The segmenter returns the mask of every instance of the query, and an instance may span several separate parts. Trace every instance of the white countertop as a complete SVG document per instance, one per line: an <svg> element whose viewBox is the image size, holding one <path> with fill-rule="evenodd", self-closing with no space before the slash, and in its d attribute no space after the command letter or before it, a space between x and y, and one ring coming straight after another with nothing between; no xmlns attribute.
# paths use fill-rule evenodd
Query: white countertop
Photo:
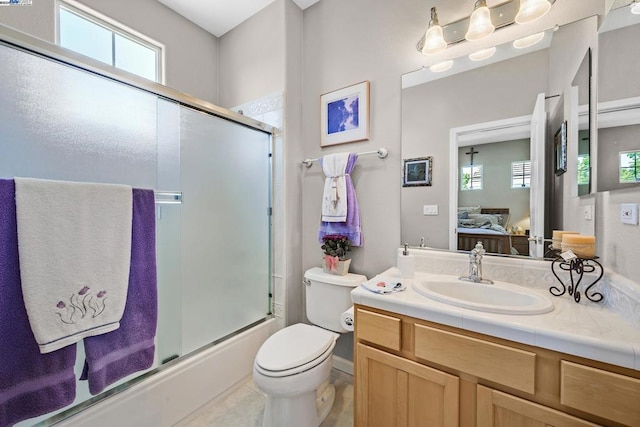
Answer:
<svg viewBox="0 0 640 427"><path fill-rule="evenodd" d="M413 287L415 281L426 279L433 274L417 273L414 280L400 280L397 268L392 268L369 280L376 281L382 277L398 279L408 287L405 291L389 294L376 294L360 286L352 291L351 296L354 303L384 310L513 341L595 360L633 369L640 370L640 328L628 321L619 314L602 305L577 303L567 294L560 297L554 297L547 291L540 289L526 288L535 292L548 296L554 305L554 309L549 313L534 315L518 315L496 314L462 308L433 300L416 292Z"/></svg>

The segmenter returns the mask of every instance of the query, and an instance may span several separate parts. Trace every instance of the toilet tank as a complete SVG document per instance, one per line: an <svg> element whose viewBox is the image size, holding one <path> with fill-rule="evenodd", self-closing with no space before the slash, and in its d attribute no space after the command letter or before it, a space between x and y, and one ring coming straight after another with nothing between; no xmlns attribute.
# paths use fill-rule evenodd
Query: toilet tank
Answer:
<svg viewBox="0 0 640 427"><path fill-rule="evenodd" d="M316 267L306 271L304 277L306 286L305 290L306 296L306 309L307 317L311 323L326 329L341 333L348 332L340 325L340 315L347 310L353 305L350 294L353 289L366 281L366 277L362 275L349 273L346 275L342 276L325 273L322 268Z"/></svg>

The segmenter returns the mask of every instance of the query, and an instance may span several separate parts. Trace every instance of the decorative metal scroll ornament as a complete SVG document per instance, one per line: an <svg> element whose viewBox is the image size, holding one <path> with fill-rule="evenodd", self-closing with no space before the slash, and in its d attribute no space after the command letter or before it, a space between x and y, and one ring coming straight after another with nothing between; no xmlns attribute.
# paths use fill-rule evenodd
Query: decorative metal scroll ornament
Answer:
<svg viewBox="0 0 640 427"><path fill-rule="evenodd" d="M601 264L594 258L576 258L566 259L559 257L553 261L551 266L552 272L560 284L560 287L554 286L549 288L550 293L555 296L561 296L568 292L573 298L576 303L580 303L581 293L579 289L585 273L594 273L598 274L597 278L590 284L586 288L583 292L587 299L593 302L599 302L603 300L604 296L598 292L590 292L591 288L603 277L604 270ZM570 283L567 287L557 273L557 269L569 272Z"/></svg>

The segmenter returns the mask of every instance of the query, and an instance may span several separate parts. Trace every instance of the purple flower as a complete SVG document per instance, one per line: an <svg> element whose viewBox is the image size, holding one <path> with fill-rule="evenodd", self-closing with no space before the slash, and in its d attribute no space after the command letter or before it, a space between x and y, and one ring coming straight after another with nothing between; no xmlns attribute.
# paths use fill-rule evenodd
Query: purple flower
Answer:
<svg viewBox="0 0 640 427"><path fill-rule="evenodd" d="M63 301L59 301L57 304L57 308L62 309L66 307L65 303Z"/></svg>
<svg viewBox="0 0 640 427"><path fill-rule="evenodd" d="M80 295L84 295L88 292L90 288L88 286L84 286L78 293Z"/></svg>
<svg viewBox="0 0 640 427"><path fill-rule="evenodd" d="M98 292L97 296L98 298L102 298L107 292L105 290L101 290L103 291Z"/></svg>

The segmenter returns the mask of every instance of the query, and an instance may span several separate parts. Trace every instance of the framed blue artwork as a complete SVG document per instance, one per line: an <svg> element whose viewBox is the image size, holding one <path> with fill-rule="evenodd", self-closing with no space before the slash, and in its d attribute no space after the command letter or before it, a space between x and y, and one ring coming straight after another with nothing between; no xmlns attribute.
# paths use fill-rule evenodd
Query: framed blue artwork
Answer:
<svg viewBox="0 0 640 427"><path fill-rule="evenodd" d="M363 140L367 140L369 136L369 80L321 95L321 147Z"/></svg>

